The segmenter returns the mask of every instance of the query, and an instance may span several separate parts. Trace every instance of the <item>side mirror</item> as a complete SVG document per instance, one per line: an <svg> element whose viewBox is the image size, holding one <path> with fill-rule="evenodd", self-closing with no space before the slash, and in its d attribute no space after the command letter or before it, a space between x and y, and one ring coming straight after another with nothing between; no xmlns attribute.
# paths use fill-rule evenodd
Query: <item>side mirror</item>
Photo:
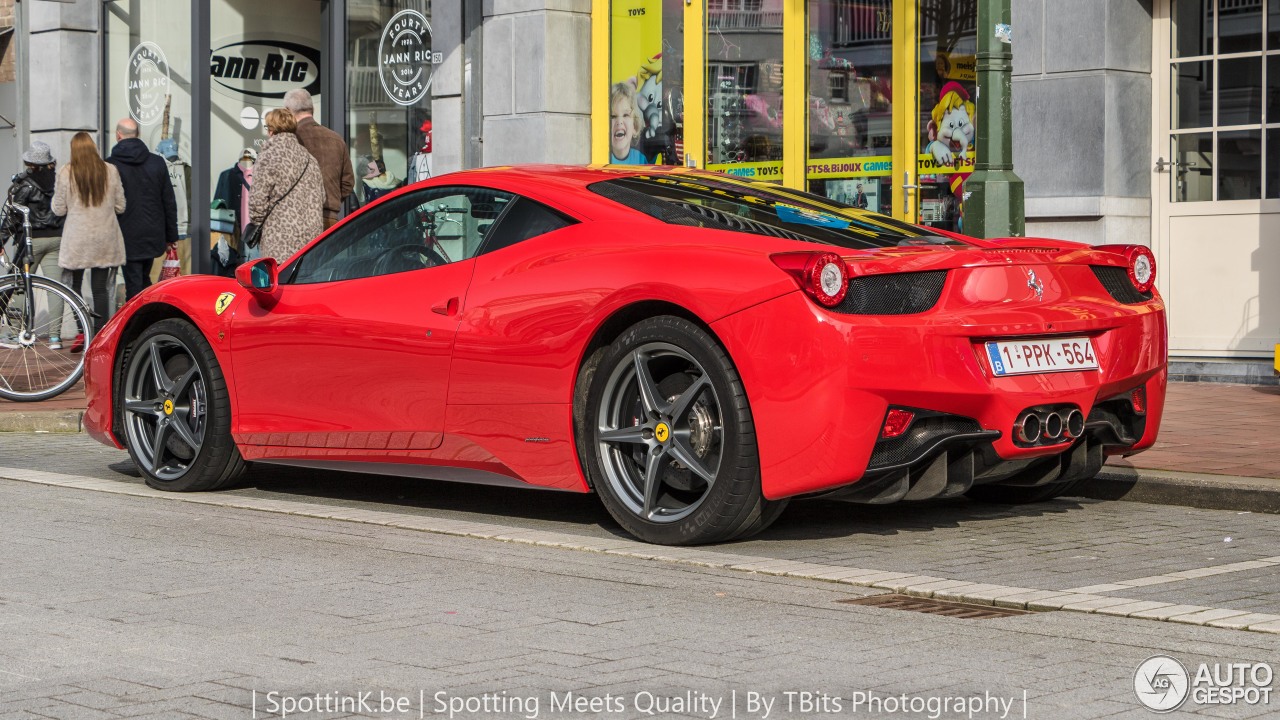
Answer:
<svg viewBox="0 0 1280 720"><path fill-rule="evenodd" d="M276 289L278 280L278 263L274 258L264 257L239 265L236 270L236 280L240 285L256 294L269 295Z"/></svg>

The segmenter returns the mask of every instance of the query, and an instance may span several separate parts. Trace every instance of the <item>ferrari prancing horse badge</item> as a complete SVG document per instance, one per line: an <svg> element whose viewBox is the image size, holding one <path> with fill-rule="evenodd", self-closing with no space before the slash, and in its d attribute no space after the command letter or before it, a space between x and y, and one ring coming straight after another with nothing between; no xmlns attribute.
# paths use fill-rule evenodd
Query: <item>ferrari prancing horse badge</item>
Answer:
<svg viewBox="0 0 1280 720"><path fill-rule="evenodd" d="M235 296L235 294L230 292L223 292L218 297L215 303L215 310L217 315L221 315L228 308Z"/></svg>

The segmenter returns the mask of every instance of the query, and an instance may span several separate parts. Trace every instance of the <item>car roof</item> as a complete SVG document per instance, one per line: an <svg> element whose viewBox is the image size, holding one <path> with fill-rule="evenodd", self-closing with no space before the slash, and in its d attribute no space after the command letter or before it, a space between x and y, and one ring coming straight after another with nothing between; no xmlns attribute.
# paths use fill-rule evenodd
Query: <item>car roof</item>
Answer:
<svg viewBox="0 0 1280 720"><path fill-rule="evenodd" d="M691 175L724 179L722 174L690 168L667 166L624 166L545 164L484 167L450 173L447 177L461 181L471 180L478 183L513 181L542 187L563 189L567 187L582 188L594 183L606 180L644 175Z"/></svg>

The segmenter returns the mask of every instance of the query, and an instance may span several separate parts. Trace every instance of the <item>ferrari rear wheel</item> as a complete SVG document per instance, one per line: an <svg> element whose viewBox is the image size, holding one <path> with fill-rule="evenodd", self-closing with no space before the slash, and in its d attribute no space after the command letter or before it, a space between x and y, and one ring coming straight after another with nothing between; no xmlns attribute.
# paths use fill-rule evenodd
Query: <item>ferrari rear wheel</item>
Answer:
<svg viewBox="0 0 1280 720"><path fill-rule="evenodd" d="M741 380L726 353L705 330L682 318L663 316L641 321L622 334L604 353L593 372L582 375L590 385L579 431L585 433L584 462L593 484L610 514L630 533L647 542L675 545L715 542L761 531L776 518L786 501L772 502L762 495L753 420Z"/></svg>
<svg viewBox="0 0 1280 720"><path fill-rule="evenodd" d="M128 451L149 486L162 490L179 491L215 490L233 483L247 467L230 435L231 413L228 391L213 350L198 329L185 320L169 319L152 324L132 345L125 361L124 384L119 406Z"/></svg>

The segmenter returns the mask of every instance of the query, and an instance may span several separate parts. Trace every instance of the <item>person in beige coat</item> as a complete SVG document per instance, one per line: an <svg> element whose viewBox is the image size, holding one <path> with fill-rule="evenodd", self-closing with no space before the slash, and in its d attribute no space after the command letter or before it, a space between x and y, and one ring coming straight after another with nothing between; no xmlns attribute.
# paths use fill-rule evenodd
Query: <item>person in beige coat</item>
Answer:
<svg viewBox="0 0 1280 720"><path fill-rule="evenodd" d="M80 132L73 137L71 145L71 162L58 172L51 208L56 215L66 216L58 265L65 270L63 279L78 292L82 284L84 271L89 270L93 298L95 333L110 315L108 281L113 275L112 270L122 265L125 259L124 239L116 217L126 206L123 188L117 169L102 160L95 143L88 133Z"/></svg>
<svg viewBox="0 0 1280 720"><path fill-rule="evenodd" d="M325 193L321 171L318 163L296 138L296 121L288 110L277 109L269 112L264 119L269 136L255 164L249 202L249 214L252 222L262 224L261 255L282 262L322 232Z"/></svg>

